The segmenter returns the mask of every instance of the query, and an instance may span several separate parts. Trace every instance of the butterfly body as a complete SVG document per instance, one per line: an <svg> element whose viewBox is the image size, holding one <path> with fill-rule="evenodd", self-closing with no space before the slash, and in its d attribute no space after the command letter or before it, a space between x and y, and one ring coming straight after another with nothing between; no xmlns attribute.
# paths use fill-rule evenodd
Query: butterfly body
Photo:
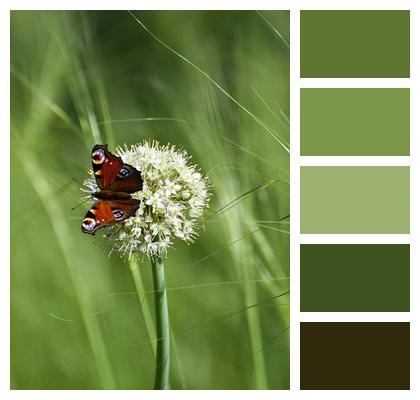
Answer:
<svg viewBox="0 0 420 400"><path fill-rule="evenodd" d="M124 192L115 192L107 190L102 190L104 191L99 191L94 193L93 196L94 197L98 199L105 200L122 200L129 199L131 198L131 194Z"/></svg>
<svg viewBox="0 0 420 400"><path fill-rule="evenodd" d="M92 195L97 200L88 211L82 223L82 232L90 234L94 234L99 228L119 222L121 222L134 215L140 205L140 201L132 198L131 194L142 190L143 182L141 177L141 173L132 166L123 162L121 158L113 154L107 150L107 145L95 145L92 150L92 167L99 190Z"/></svg>

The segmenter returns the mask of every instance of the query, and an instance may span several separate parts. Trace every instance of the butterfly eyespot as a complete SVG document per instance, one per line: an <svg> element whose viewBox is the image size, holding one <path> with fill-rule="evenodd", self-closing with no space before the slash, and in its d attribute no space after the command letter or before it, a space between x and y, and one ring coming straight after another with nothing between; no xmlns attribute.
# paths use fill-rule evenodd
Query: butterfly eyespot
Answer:
<svg viewBox="0 0 420 400"><path fill-rule="evenodd" d="M106 159L105 152L103 149L99 148L100 149L96 149L92 154L92 162L96 164L100 164L104 163L105 159Z"/></svg>
<svg viewBox="0 0 420 400"><path fill-rule="evenodd" d="M117 209L112 211L114 216L116 220L119 220L123 218L124 216L124 215L123 211Z"/></svg>
<svg viewBox="0 0 420 400"><path fill-rule="evenodd" d="M123 178L127 177L130 173L128 168L124 166L120 169L120 170L118 174L118 177Z"/></svg>
<svg viewBox="0 0 420 400"><path fill-rule="evenodd" d="M82 226L83 230L88 231L88 232L93 231L96 225L96 221L94 219L90 218L85 218L83 221Z"/></svg>

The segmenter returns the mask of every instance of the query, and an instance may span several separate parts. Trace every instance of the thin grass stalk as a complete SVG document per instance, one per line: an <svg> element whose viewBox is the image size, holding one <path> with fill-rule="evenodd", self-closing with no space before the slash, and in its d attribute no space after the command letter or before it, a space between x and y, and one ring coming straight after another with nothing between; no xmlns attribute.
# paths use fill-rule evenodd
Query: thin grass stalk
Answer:
<svg viewBox="0 0 420 400"><path fill-rule="evenodd" d="M258 307L254 309L246 309L246 316L250 337L250 342L254 367L255 367L255 379L256 389L263 390L268 388L267 375L265 357L265 352L260 350L264 347L261 330L260 308ZM251 271L252 265L249 261L252 260L252 254L250 254L249 247L242 245L242 257L243 273L246 284L244 285L246 305L258 303L257 286L257 282L255 282L254 270Z"/></svg>
<svg viewBox="0 0 420 400"><path fill-rule="evenodd" d="M176 339L173 330L170 330L171 346L174 358L174 365L176 366L176 370L178 374L178 376L179 382L181 386L181 390L183 390L187 389L184 371L179 354Z"/></svg>
<svg viewBox="0 0 420 400"><path fill-rule="evenodd" d="M135 286L139 304L140 308L144 321L147 333L148 339L150 341L153 358L155 358L155 352L154 339L155 329L153 323L152 311L150 309L148 301L145 300L146 293L138 262L132 257L129 261L129 265L131 273Z"/></svg>
<svg viewBox="0 0 420 400"><path fill-rule="evenodd" d="M155 305L156 329L156 335L157 341L156 356L155 384L154 389L160 390L169 389L170 348L170 328L168 310L166 285L164 271L164 264L162 258L158 256L156 256L151 259L151 263L153 276L153 281Z"/></svg>
<svg viewBox="0 0 420 400"><path fill-rule="evenodd" d="M89 317L88 311L91 307L91 302L89 296L89 291L86 287L84 282L79 275L74 259L74 245L72 239L72 235L68 228L66 221L62 216L61 207L52 195L53 191L42 170L28 155L23 162L23 167L25 172L33 185L33 188L41 200L48 198L50 201L42 201L45 210L50 219L54 231L56 236L58 245L62 253L69 275L71 284L74 289L75 297L78 304L96 365L102 389L116 389L117 385L114 376L106 345L98 319Z"/></svg>
<svg viewBox="0 0 420 400"><path fill-rule="evenodd" d="M206 72L191 61L175 50L166 43L164 42L152 32L130 11L128 11L129 13L140 26L152 37L171 52L178 56L181 59L191 66L207 79L219 90L227 97L243 110L267 132L268 132L271 137L277 141L288 154L290 154L290 150L288 144L284 142L283 138L279 134L274 131L261 120L257 117L248 109L233 97L216 81Z"/></svg>
<svg viewBox="0 0 420 400"><path fill-rule="evenodd" d="M261 327L260 314L258 309L251 309L246 311L248 327L250 334L251 347L253 362L255 369L255 379L256 389L260 390L264 390L268 389L267 375L265 361L264 345L261 334ZM256 286L255 282L246 283L245 290L245 297L247 302L256 302L257 300Z"/></svg>
<svg viewBox="0 0 420 400"><path fill-rule="evenodd" d="M249 245L241 240L238 245L230 248L237 270L238 277L246 282L244 285L244 299L246 307L244 310L249 333L249 345L252 356L253 369L256 389L263 390L268 388L268 383L265 358L265 353L261 350L264 346L261 330L260 312L260 308L248 308L249 305L258 304L257 287L257 282L254 281L256 277L252 264L252 255ZM236 207L229 209L232 213L230 218L228 219L230 227L230 236L233 237L243 232L242 226L240 222L242 215L250 215L250 210L237 202Z"/></svg>

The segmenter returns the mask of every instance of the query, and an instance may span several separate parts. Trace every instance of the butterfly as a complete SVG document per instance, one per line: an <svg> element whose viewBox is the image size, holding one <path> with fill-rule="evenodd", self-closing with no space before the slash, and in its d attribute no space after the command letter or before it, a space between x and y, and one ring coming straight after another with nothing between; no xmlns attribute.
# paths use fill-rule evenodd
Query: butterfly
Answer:
<svg viewBox="0 0 420 400"><path fill-rule="evenodd" d="M96 182L100 190L94 193L92 196L98 200L91 207L86 214L81 226L82 232L89 234L95 234L97 229L119 222L121 222L134 215L139 207L140 201L131 197L132 193L142 190L143 184L141 173L132 166L123 162L121 158L109 152L106 145L100 145L98 144L93 147L91 154L92 166Z"/></svg>

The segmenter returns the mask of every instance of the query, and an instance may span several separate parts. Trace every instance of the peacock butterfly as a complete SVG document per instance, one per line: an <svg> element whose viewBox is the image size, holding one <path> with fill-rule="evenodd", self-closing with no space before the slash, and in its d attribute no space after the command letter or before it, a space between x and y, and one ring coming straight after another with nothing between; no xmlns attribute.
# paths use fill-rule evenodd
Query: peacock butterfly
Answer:
<svg viewBox="0 0 420 400"><path fill-rule="evenodd" d="M124 163L121 158L109 152L106 145L95 145L92 150L92 167L99 190L92 195L97 200L88 211L81 225L82 232L90 234L95 234L96 230L105 226L120 222L134 215L139 207L140 201L132 198L130 194L142 190L143 182L141 177L141 173L132 166Z"/></svg>

